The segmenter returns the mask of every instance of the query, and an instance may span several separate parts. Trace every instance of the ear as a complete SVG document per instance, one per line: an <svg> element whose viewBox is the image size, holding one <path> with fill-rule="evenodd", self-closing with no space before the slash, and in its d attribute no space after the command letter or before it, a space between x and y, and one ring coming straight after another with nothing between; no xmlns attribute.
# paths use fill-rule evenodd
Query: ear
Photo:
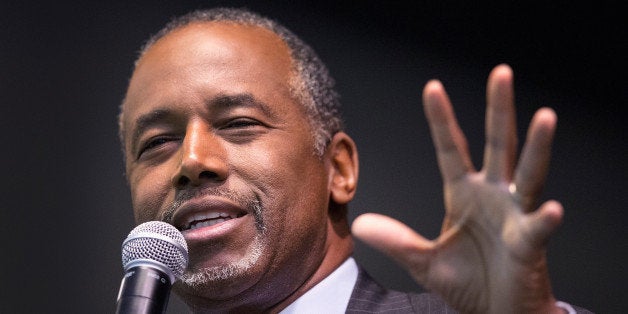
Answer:
<svg viewBox="0 0 628 314"><path fill-rule="evenodd" d="M331 199L338 204L346 204L353 199L357 187L358 175L358 159L357 148L353 140L345 132L339 132L334 135L328 148L329 160L331 161L330 174L330 185Z"/></svg>

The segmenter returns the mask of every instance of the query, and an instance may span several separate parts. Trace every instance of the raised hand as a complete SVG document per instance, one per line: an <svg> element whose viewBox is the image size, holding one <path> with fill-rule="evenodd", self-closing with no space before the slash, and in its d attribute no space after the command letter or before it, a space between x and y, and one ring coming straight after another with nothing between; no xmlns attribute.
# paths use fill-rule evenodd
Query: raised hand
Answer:
<svg viewBox="0 0 628 314"><path fill-rule="evenodd" d="M431 291L439 294L453 307L465 313L541 313L562 312L555 305L546 265L546 242L562 220L562 207L558 202L549 201L535 209L545 180L557 118L551 109L545 108L538 110L532 120L520 158L516 161L517 147L512 70L506 65L498 65L490 74L487 86L486 139L483 168L477 171L472 164L465 137L458 125L451 104L441 83L435 80L427 82L423 94L424 108L430 127L444 184L444 193L446 213L440 236L432 241L426 239L399 221L377 214L363 214L355 220L352 230L356 237L388 254L406 268L416 281Z"/></svg>

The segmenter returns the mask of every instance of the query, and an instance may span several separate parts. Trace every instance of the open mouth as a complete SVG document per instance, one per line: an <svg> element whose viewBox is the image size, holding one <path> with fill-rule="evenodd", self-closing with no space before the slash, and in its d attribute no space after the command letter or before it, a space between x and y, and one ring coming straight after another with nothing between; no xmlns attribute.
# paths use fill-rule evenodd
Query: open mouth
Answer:
<svg viewBox="0 0 628 314"><path fill-rule="evenodd" d="M191 216L186 223L182 226L181 231L190 230L211 226L222 223L229 220L238 218L242 217L246 215L246 213L238 213L238 214L222 212L211 212L209 213L197 213Z"/></svg>

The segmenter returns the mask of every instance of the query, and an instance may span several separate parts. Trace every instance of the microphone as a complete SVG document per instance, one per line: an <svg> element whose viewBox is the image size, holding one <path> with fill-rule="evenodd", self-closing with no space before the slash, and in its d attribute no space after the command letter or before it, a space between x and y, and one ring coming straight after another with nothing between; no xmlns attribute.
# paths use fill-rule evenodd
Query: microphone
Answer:
<svg viewBox="0 0 628 314"><path fill-rule="evenodd" d="M159 221L149 221L139 225L131 231L122 245L122 264L125 272L117 299L116 314L132 314L165 313L172 284L184 273L188 262L188 249L183 235L173 226L167 223Z"/></svg>

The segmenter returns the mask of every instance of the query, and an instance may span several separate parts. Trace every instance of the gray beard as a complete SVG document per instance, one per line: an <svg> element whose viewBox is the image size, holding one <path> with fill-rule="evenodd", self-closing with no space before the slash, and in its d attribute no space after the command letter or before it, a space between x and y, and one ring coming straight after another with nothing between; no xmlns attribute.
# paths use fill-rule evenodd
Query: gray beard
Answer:
<svg viewBox="0 0 628 314"><path fill-rule="evenodd" d="M189 269L179 278L183 284L196 289L222 281L229 281L233 279L244 275L256 264L263 252L264 243L262 234L258 234L255 239L251 247L244 258L227 265L209 267L198 269Z"/></svg>
<svg viewBox="0 0 628 314"><path fill-rule="evenodd" d="M222 281L230 280L244 275L256 264L263 252L266 244L265 238L266 230L263 219L263 209L260 199L255 196L244 196L224 188L218 187L219 188L204 188L196 190L190 190L182 191L176 195L174 202L163 215L162 220L171 224L173 214L184 202L204 194L211 194L225 197L235 202L253 214L257 231L257 234L244 258L227 265L209 267L198 269L192 269L188 268L184 274L179 278L182 283L193 288L198 288Z"/></svg>

